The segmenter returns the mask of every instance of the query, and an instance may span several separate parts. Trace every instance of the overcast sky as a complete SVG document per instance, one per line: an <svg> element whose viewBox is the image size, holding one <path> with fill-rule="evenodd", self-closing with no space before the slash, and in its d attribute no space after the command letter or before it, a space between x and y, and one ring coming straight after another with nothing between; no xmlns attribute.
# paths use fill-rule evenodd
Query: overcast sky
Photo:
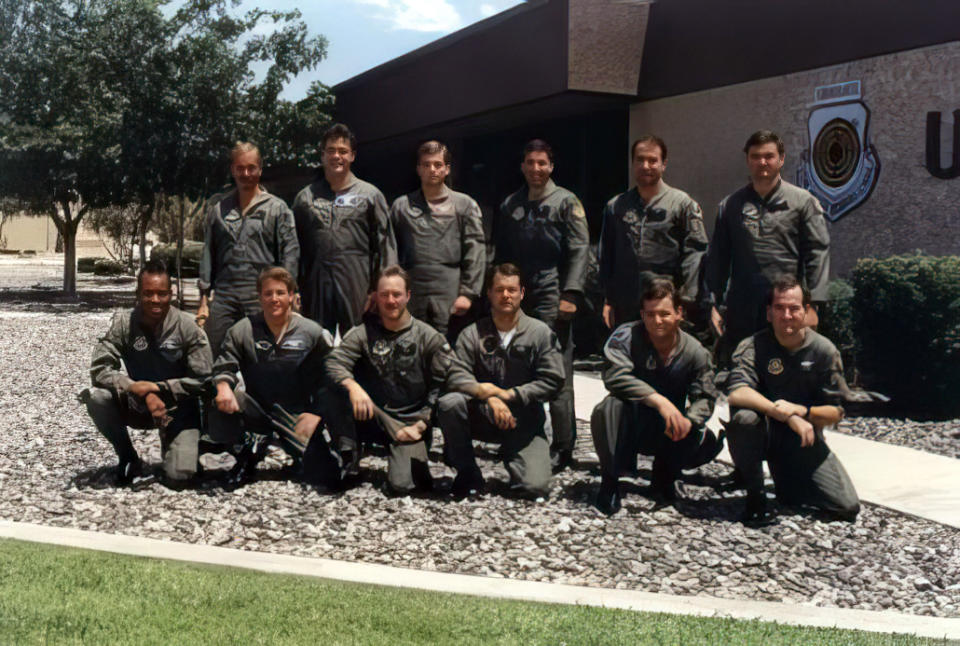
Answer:
<svg viewBox="0 0 960 646"><path fill-rule="evenodd" d="M311 35L322 34L329 40L328 57L315 70L301 75L288 86L284 96L292 101L303 97L310 82L316 79L331 86L473 23L522 3L522 0L244 0L243 9L257 7L282 10L300 9Z"/></svg>

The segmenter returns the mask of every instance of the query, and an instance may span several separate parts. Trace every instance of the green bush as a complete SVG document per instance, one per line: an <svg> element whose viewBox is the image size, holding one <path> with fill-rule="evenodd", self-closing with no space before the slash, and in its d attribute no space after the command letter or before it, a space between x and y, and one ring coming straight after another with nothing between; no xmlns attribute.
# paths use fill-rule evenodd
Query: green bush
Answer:
<svg viewBox="0 0 960 646"><path fill-rule="evenodd" d="M897 410L917 417L950 417L960 414L960 256L933 257L917 253L880 259L860 259L853 270L852 281L855 292L852 301L854 334L856 338L856 363L867 386L890 395Z"/></svg>
<svg viewBox="0 0 960 646"><path fill-rule="evenodd" d="M95 264L100 259L96 257L82 257L77 259L77 271L83 273L93 273L95 268Z"/></svg>
<svg viewBox="0 0 960 646"><path fill-rule="evenodd" d="M817 331L831 340L841 353L848 382L853 383L857 381L855 377L855 338L853 326L853 305L854 289L848 282L842 279L837 279L830 282L828 289L828 301L821 306L819 313L819 324Z"/></svg>
<svg viewBox="0 0 960 646"><path fill-rule="evenodd" d="M185 239L182 258L182 278L195 278L199 276L199 267L204 243ZM176 275L176 260L177 246L175 242L167 244L157 244L151 251L151 259L160 259L164 261L172 274Z"/></svg>
<svg viewBox="0 0 960 646"><path fill-rule="evenodd" d="M126 273L126 269L123 263L116 260L104 258L100 258L95 261L93 267L93 274L100 276L116 276Z"/></svg>

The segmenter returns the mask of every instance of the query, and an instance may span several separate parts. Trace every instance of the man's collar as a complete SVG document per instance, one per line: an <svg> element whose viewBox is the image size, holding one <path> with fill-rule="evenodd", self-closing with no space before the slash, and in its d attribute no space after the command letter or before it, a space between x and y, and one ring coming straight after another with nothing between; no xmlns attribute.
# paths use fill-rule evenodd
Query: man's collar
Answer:
<svg viewBox="0 0 960 646"><path fill-rule="evenodd" d="M408 309L404 313L405 320L402 320L400 327L396 329L390 329L384 325L382 316L377 315L375 319L377 323L384 331L395 334L400 333L408 329L412 326L415 319L410 313Z"/></svg>
<svg viewBox="0 0 960 646"><path fill-rule="evenodd" d="M175 306L170 305L163 318L154 327L148 324L143 314L143 309L138 303L134 308L134 315L135 321L138 327L156 337L162 336L163 332L172 325L175 318L174 312L179 312Z"/></svg>
<svg viewBox="0 0 960 646"><path fill-rule="evenodd" d="M766 196L762 196L756 189L752 180L749 186L755 197L762 202L768 202L772 201L774 197L778 195L782 187L783 183L782 176L778 178L776 183L770 192Z"/></svg>
<svg viewBox="0 0 960 646"><path fill-rule="evenodd" d="M324 173L323 178L323 182L329 187L332 192L341 192L346 191L353 187L357 182L358 180L351 170L347 174L346 180L342 188L335 191Z"/></svg>
<svg viewBox="0 0 960 646"><path fill-rule="evenodd" d="M526 188L526 193L528 201L541 201L545 199L558 189L558 187L550 177L545 184L539 196L535 198L530 198L531 188L528 184Z"/></svg>

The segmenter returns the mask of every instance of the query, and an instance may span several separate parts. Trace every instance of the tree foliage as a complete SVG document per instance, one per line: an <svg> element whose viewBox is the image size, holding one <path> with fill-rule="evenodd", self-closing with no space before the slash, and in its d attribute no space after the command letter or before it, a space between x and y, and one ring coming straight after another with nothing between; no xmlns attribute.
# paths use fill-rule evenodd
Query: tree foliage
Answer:
<svg viewBox="0 0 960 646"><path fill-rule="evenodd" d="M256 139L266 153L283 162L306 163L316 155L314 134L327 123L331 98L328 89L316 82L306 98L295 103L279 98L284 86L299 72L314 68L326 54L326 39L310 35L299 13L258 10L235 16L238 0L185 0L174 10L163 0L0 0L0 196L15 197L24 207L53 217L66 244L64 289L74 291L75 229L89 209L120 206L133 208L142 238L159 204L172 195L195 202L228 179L226 149L237 139Z"/></svg>

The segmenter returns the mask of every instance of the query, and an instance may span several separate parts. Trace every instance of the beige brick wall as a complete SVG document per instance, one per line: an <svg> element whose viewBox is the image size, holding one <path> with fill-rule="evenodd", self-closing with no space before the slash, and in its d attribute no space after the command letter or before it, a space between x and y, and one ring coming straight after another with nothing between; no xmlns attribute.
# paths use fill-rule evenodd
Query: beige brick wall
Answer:
<svg viewBox="0 0 960 646"><path fill-rule="evenodd" d="M51 218L43 216L14 215L6 220L3 226L1 235L5 242L5 248L13 250L31 250L39 252L55 251L57 236L57 230ZM98 235L82 222L77 234L77 257L103 257L109 255Z"/></svg>
<svg viewBox="0 0 960 646"><path fill-rule="evenodd" d="M764 127L780 132L788 149L784 177L794 182L802 150L808 147L807 124L815 87L859 79L862 84L862 100L870 110L869 139L876 149L881 163L880 177L870 198L830 226L833 247L832 264L834 273L846 274L857 258L873 255L882 256L919 249L932 254L960 254L960 179L944 180L933 178L925 168L927 111L941 111L943 120L942 157L951 153L952 111L960 108L960 41L946 44L634 105L630 118L631 139L644 132L654 132L665 139L670 150L665 180L689 192L703 204L710 228L720 199L745 183L748 178L741 147L751 132Z"/></svg>

